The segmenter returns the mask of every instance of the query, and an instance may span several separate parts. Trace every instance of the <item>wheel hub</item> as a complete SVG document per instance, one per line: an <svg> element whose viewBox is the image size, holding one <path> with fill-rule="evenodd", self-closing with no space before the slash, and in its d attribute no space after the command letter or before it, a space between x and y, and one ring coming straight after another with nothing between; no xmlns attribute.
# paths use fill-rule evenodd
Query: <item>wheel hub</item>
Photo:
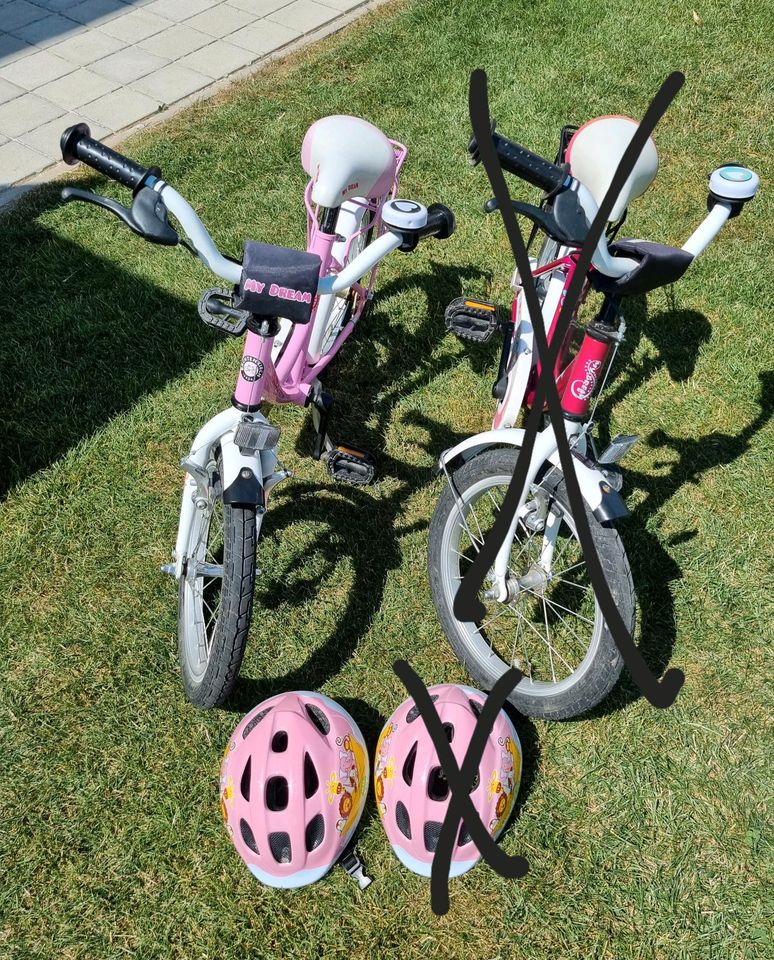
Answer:
<svg viewBox="0 0 774 960"><path fill-rule="evenodd" d="M551 579L550 574L538 564L534 563L529 569L525 575L519 579L519 585L522 590L528 590L543 596Z"/></svg>

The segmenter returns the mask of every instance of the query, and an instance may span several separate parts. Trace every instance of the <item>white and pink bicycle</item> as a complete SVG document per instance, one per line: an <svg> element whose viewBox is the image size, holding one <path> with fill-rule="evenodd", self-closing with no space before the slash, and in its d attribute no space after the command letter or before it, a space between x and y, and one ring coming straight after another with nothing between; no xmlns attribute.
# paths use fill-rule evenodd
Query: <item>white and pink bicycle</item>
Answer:
<svg viewBox="0 0 774 960"><path fill-rule="evenodd" d="M476 682L488 690L512 664L524 674L509 699L525 714L551 719L571 718L597 705L615 685L624 664L591 585L560 465L556 435L549 421L537 435L514 520L478 595L487 611L478 622L463 622L455 616L454 603L459 586L492 528L512 478L525 432L515 425L522 410L532 408L542 364L519 272L513 278L514 297L509 319L500 319L496 305L462 297L447 307L447 326L463 339L486 341L498 330L504 337L499 369L492 391L497 405L491 429L459 443L441 454L439 467L447 480L431 523L428 556L431 591L446 637ZM723 227L756 194L759 179L753 171L735 164L722 165L709 176L708 215L680 249L643 240L615 240L630 203L651 185L659 165L655 146L649 138L611 211L608 226L598 244L583 283L580 304L594 290L603 295L596 317L581 330L577 306L550 373L556 383L575 470L593 540L618 612L631 634L635 623L635 594L627 556L614 522L629 513L620 495L622 476L618 463L638 438L620 434L601 450L594 436L596 406L626 329L620 302L626 295L640 294L677 281ZM565 128L554 164L493 131L493 143L503 169L546 192L539 206L513 201L514 211L530 219L545 240L531 267L549 346L555 338L560 312L574 275L586 235L638 125L632 119L616 116L596 118L579 128ZM477 163L478 146L474 138L468 149ZM484 209L491 213L498 205L490 199Z"/></svg>
<svg viewBox="0 0 774 960"><path fill-rule="evenodd" d="M330 440L327 425L332 402L319 378L361 320L372 298L378 263L393 250L412 251L422 237L448 238L456 226L451 211L441 204L424 205L397 197L399 174L408 150L366 121L350 116L329 116L311 125L302 144L302 164L310 179L305 194L308 231L306 252L246 241L241 263L222 255L186 199L162 179L158 168L145 168L91 138L85 123L70 127L62 134L62 155L69 164L82 161L134 191L131 207L72 186L62 190L63 199L86 201L109 210L146 241L172 246L180 243L232 287L207 290L198 304L203 322L231 336L247 336L231 406L203 425L182 465L186 473L173 563L162 568L178 580L178 651L186 695L197 707L208 708L223 703L235 685L248 637L256 576L256 547L269 496L275 485L290 475L278 458L279 430L268 422L261 409L263 401L311 406L316 435L313 456L324 460L333 479L357 485L371 481L375 466L368 452ZM184 237L168 221L174 216Z"/></svg>

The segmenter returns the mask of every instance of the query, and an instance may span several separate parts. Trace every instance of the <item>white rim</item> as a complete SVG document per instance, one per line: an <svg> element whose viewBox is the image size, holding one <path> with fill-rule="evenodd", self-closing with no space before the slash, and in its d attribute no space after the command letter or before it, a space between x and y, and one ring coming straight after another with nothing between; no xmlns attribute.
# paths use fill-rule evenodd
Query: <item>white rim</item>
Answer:
<svg viewBox="0 0 774 960"><path fill-rule="evenodd" d="M519 692L533 696L554 697L581 681L597 654L604 625L603 617L587 575L572 517L554 499L551 510L560 517L559 537L546 582L538 589L523 588L509 604L486 600L482 592L478 595L488 608L482 623L454 621L458 634L473 657L487 673L502 673L513 664L523 671L524 677L517 688ZM469 554L474 547L456 505L449 514L442 536L441 581L447 608L451 610L460 583L471 561ZM486 497L490 511L500 508L492 491L498 488L506 489L511 479L510 473L481 479L461 494L466 525L479 545L491 525L476 513L476 506ZM528 530L522 520L512 549L510 570L514 580L523 578L538 567L534 558L545 544L544 537ZM577 595L575 605L569 598Z"/></svg>

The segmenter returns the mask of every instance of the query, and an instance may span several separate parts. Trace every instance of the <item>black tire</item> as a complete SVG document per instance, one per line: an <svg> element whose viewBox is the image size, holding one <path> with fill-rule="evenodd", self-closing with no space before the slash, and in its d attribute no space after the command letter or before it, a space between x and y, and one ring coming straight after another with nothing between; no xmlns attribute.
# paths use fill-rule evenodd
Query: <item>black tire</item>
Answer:
<svg viewBox="0 0 774 960"><path fill-rule="evenodd" d="M178 651L182 679L186 695L192 704L203 710L222 705L234 689L245 651L251 620L256 573L256 549L260 525L255 507L235 506L223 503L220 480L222 465L219 456L216 473L211 477L216 498L211 515L205 519L208 541L212 531L211 519L216 510L222 510L223 532L221 553L223 572L216 615L208 631L206 621L195 622L206 611L197 606L196 591L197 586L206 594L205 578L184 576L180 578L178 616ZM208 643L210 649L202 651L201 642ZM216 552L219 544L212 544Z"/></svg>
<svg viewBox="0 0 774 960"><path fill-rule="evenodd" d="M566 589L566 584L586 591L577 604L594 604L594 617L589 644L584 656L582 643L577 645L579 660L574 670L571 661L563 661L570 669L566 678L542 680L528 676L521 662L516 662L526 674L509 698L517 709L528 716L556 720L578 716L594 707L614 688L624 663L591 590L580 582L580 574L564 577L554 572L552 559L552 577L542 586L543 595L526 592L507 604L514 612L523 595L526 604L542 602L547 639L550 635L548 617L556 612L564 625L561 611L570 609L549 598L551 589L561 590L573 597L577 594ZM466 533L460 521L458 502L446 483L431 521L428 549L429 580L433 598L444 632L458 658L481 688L489 691L509 665L494 647L494 640L481 633L493 617L479 625L462 623L454 617L453 602L459 580L453 574L463 575L463 544ZM471 525L477 496L483 497L487 489L492 490L507 487L516 465L519 450L496 448L480 453L453 473L453 481ZM587 517L595 546L623 621L633 632L635 621L635 598L630 568L620 536L614 528L601 525L587 507ZM575 549L574 528L563 475L554 467L539 484L561 529L565 523L569 534L565 541ZM520 544L527 561L531 555L530 534L525 525ZM516 613L516 629L520 632L527 615ZM523 631L520 640L533 637L528 631ZM506 613L506 605L500 603L496 609ZM551 674L556 665L551 652ZM454 542L460 549L454 560ZM528 569L540 569L536 563Z"/></svg>

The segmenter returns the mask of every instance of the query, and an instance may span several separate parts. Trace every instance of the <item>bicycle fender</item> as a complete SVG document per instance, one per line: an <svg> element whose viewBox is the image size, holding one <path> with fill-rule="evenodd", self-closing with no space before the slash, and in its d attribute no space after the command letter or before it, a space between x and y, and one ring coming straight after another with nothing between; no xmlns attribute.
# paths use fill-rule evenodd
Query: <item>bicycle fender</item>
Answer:
<svg viewBox="0 0 774 960"><path fill-rule="evenodd" d="M573 450L573 460L580 491L591 512L602 524L630 515L621 495L609 485L605 476L595 463L589 460L579 451ZM523 447L525 430L518 428L488 430L465 439L440 455L437 473L452 471L488 448L502 446ZM547 460L561 469L558 449Z"/></svg>
<svg viewBox="0 0 774 960"><path fill-rule="evenodd" d="M478 454L491 447L500 445L520 447L523 442L524 430L513 428L506 429L492 429L469 437L441 453L436 470L436 474L454 470Z"/></svg>
<svg viewBox="0 0 774 960"><path fill-rule="evenodd" d="M263 485L264 472L260 450L248 455L243 454L234 441L234 434L230 431L222 436L220 441L223 469L222 483L223 487L223 502L228 504L256 506L260 509L265 509L264 483Z"/></svg>

